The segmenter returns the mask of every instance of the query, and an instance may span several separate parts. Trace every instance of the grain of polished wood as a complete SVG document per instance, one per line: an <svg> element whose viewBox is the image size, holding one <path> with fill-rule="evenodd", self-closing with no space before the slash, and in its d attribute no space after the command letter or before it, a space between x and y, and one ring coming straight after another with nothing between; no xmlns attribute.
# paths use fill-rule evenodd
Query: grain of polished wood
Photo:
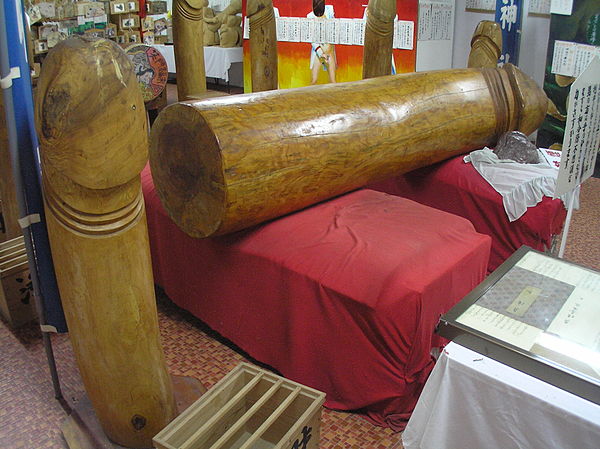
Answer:
<svg viewBox="0 0 600 449"><path fill-rule="evenodd" d="M56 274L73 347L85 387L102 427L110 439L120 445L134 448L151 447L151 438L176 416L176 409L172 388L160 342L144 205L141 189L140 173L147 161L147 128L144 104L131 63L123 51L112 41L71 38L56 46L46 58L40 78L36 103L36 124L40 141L47 224Z"/></svg>
<svg viewBox="0 0 600 449"><path fill-rule="evenodd" d="M247 14L249 21L250 43L251 72L252 92L258 92L269 90L274 90L278 88L277 38L274 12L272 0L248 0L247 9Z"/></svg>
<svg viewBox="0 0 600 449"><path fill-rule="evenodd" d="M369 0L367 11L367 16L364 41L363 54L363 79L371 78L381 76L390 75L392 66L392 57L394 26L394 19L396 15L396 0Z"/></svg>
<svg viewBox="0 0 600 449"><path fill-rule="evenodd" d="M208 0L174 0L173 11L173 31L174 51L177 74L177 89L179 101L192 98L196 95L200 95L207 90L206 85L203 36L203 7L208 6Z"/></svg>
<svg viewBox="0 0 600 449"><path fill-rule="evenodd" d="M547 98L539 87L511 64L502 69L465 69L415 73L377 78L353 82L267 92L173 105L165 109L154 125L151 136L150 158L154 180L160 197L173 220L189 235L203 237L236 231L302 208L384 178L434 163L485 145L492 145L504 131L518 129L529 134L538 127L545 114Z"/></svg>

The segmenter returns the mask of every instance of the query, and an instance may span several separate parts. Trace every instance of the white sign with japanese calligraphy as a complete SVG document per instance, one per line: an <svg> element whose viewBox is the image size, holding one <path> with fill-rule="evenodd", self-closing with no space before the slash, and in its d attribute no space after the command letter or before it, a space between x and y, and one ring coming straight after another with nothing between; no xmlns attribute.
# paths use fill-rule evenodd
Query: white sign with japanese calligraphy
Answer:
<svg viewBox="0 0 600 449"><path fill-rule="evenodd" d="M590 177L593 172L596 158L600 145L600 58L596 56L586 69L572 85L569 96L569 103L560 166L554 198L558 197L573 190L578 185Z"/></svg>
<svg viewBox="0 0 600 449"><path fill-rule="evenodd" d="M551 0L530 0L529 5L529 11L528 9L529 14L537 14L550 15Z"/></svg>
<svg viewBox="0 0 600 449"><path fill-rule="evenodd" d="M572 42L556 40L554 46L551 73L560 75L577 77L586 69L588 65L595 56L600 56L600 47Z"/></svg>
<svg viewBox="0 0 600 449"><path fill-rule="evenodd" d="M419 1L418 37L419 41L436 40L451 40L453 36L454 16L454 5L443 2L429 2Z"/></svg>
<svg viewBox="0 0 600 449"><path fill-rule="evenodd" d="M494 12L496 9L496 0L466 0L465 10L469 10L484 11L489 11Z"/></svg>
<svg viewBox="0 0 600 449"><path fill-rule="evenodd" d="M567 15L571 15L573 7L573 0L551 0L550 12L553 14Z"/></svg>

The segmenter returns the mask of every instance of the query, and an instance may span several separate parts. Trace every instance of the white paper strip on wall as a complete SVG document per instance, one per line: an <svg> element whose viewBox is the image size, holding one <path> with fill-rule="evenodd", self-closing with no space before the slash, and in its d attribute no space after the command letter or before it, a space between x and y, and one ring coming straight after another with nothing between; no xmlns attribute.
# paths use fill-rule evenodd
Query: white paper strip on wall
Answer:
<svg viewBox="0 0 600 449"><path fill-rule="evenodd" d="M555 41L551 73L567 76L577 77L585 70L595 55L600 55L600 47L565 41Z"/></svg>
<svg viewBox="0 0 600 449"><path fill-rule="evenodd" d="M339 43L346 45L352 45L354 41L353 34L353 20L344 18L339 20Z"/></svg>
<svg viewBox="0 0 600 449"><path fill-rule="evenodd" d="M426 2L420 1L419 6L418 41L441 40L451 40L453 32L453 5L440 2Z"/></svg>
<svg viewBox="0 0 600 449"><path fill-rule="evenodd" d="M310 27L311 19L301 18L300 21L300 41L303 42L312 42L311 39Z"/></svg>
<svg viewBox="0 0 600 449"><path fill-rule="evenodd" d="M567 15L571 15L573 6L573 0L551 0L550 11L553 14Z"/></svg>
<svg viewBox="0 0 600 449"><path fill-rule="evenodd" d="M300 42L300 18L292 17L288 19L288 40L292 42Z"/></svg>
<svg viewBox="0 0 600 449"><path fill-rule="evenodd" d="M432 3L425 3L421 2L419 5L418 35L418 40L424 41L427 40L431 40L432 36Z"/></svg>
<svg viewBox="0 0 600 449"><path fill-rule="evenodd" d="M434 30L433 40L448 40L452 38L453 18L452 5L437 3L432 3L432 15L434 18L435 25Z"/></svg>
<svg viewBox="0 0 600 449"><path fill-rule="evenodd" d="M365 22L363 19L353 19L353 44L356 45L360 45L360 46L364 45Z"/></svg>
<svg viewBox="0 0 600 449"><path fill-rule="evenodd" d="M414 46L414 22L410 21L396 21L394 33L394 40L397 45L393 48L401 49L412 50Z"/></svg>
<svg viewBox="0 0 600 449"><path fill-rule="evenodd" d="M552 64L551 73L558 74L567 76L571 76L574 71L575 55L577 44L572 42L562 41L556 40L554 47Z"/></svg>
<svg viewBox="0 0 600 449"><path fill-rule="evenodd" d="M465 10L475 10L490 11L495 12L496 8L496 0L466 0Z"/></svg>
<svg viewBox="0 0 600 449"><path fill-rule="evenodd" d="M333 44L339 44L339 19L329 19L326 23L326 41L323 42Z"/></svg>
<svg viewBox="0 0 600 449"><path fill-rule="evenodd" d="M277 41L285 41L285 34L286 30L285 29L284 18L277 18L275 19L276 23L276 33Z"/></svg>
<svg viewBox="0 0 600 449"><path fill-rule="evenodd" d="M529 14L539 14L550 15L550 6L551 0L529 0Z"/></svg>
<svg viewBox="0 0 600 449"><path fill-rule="evenodd" d="M592 174L600 140L600 83L597 76L600 71L600 58L594 58L588 67L572 85L570 89L567 116L560 166L554 198L558 197L572 190L579 184L584 181Z"/></svg>

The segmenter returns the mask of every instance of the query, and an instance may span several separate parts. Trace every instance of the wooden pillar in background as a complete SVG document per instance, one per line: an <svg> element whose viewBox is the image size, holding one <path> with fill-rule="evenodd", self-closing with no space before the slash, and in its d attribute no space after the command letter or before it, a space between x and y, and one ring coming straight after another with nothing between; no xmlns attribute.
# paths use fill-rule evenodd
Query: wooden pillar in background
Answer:
<svg viewBox="0 0 600 449"><path fill-rule="evenodd" d="M396 0L369 0L367 11L367 16L363 52L363 79L389 75L391 74L392 63L394 26L394 19L396 15Z"/></svg>
<svg viewBox="0 0 600 449"><path fill-rule="evenodd" d="M183 231L195 237L204 237L236 231L291 212L354 189L494 143L503 132L517 129L529 134L540 125L547 107L547 96L533 81L510 63L502 69L467 69L412 73L344 83L322 85L229 97L227 101L211 100L171 105L162 112L152 128L150 154L153 177L159 196L171 217Z"/></svg>
<svg viewBox="0 0 600 449"><path fill-rule="evenodd" d="M61 42L47 55L39 81L36 99L36 125L40 141L47 224L56 274L73 347L85 387L103 430L110 439L121 446L136 448L152 447L152 437L176 416L176 407L160 339L140 174L147 161L147 126L144 104L131 63L125 53L111 40L94 40L77 37Z"/></svg>
<svg viewBox="0 0 600 449"><path fill-rule="evenodd" d="M203 37L203 7L208 6L208 0L173 0L172 15L174 50L176 69L178 100L181 101L202 96L207 89L206 84Z"/></svg>
<svg viewBox="0 0 600 449"><path fill-rule="evenodd" d="M4 106L4 93L0 91L0 199L2 202L2 214L6 231L4 235L4 240L9 240L22 235L21 229L18 223L19 211L12 169L12 164L8 144L9 146Z"/></svg>
<svg viewBox="0 0 600 449"><path fill-rule="evenodd" d="M481 68L486 67L490 68L497 67L499 58L501 54L502 44L502 31L500 25L493 21L480 21L477 26L473 34L471 42L471 48L468 59L467 67L474 68Z"/></svg>
<svg viewBox="0 0 600 449"><path fill-rule="evenodd" d="M276 25L272 0L248 0L247 9L247 16L249 20L251 68L252 91L257 92L269 90L276 90L278 87L278 63L277 44Z"/></svg>

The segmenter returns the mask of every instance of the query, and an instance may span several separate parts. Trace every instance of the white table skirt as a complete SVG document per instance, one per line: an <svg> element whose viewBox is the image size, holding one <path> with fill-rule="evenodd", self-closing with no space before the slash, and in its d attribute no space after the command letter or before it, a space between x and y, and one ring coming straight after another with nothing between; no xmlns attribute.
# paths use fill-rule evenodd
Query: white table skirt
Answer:
<svg viewBox="0 0 600 449"><path fill-rule="evenodd" d="M596 449L600 448L600 406L530 376L454 343L450 343L443 352L428 380L402 437L405 449Z"/></svg>
<svg viewBox="0 0 600 449"><path fill-rule="evenodd" d="M207 77L222 79L229 83L229 70L234 63L241 63L243 60L243 51L242 47L234 47L230 48L214 47L204 47L204 52L205 72ZM167 63L169 73L176 73L176 67L174 53L174 47L171 45L161 45L157 44L153 46L158 49L164 57Z"/></svg>

